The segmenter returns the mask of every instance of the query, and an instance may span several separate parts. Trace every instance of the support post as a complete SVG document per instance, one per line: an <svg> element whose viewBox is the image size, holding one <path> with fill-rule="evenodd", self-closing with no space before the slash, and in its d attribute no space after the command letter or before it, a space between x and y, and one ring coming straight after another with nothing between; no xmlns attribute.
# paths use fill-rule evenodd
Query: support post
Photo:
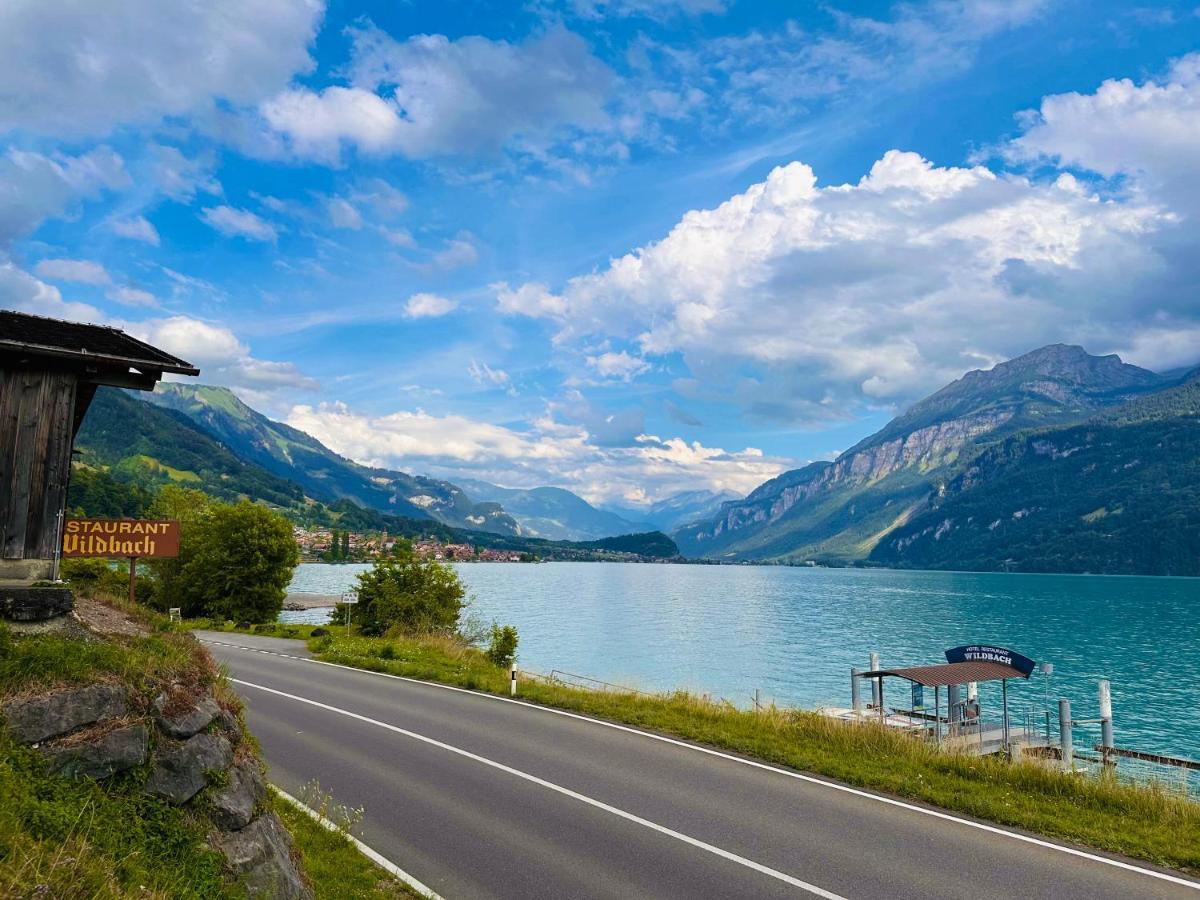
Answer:
<svg viewBox="0 0 1200 900"><path fill-rule="evenodd" d="M755 687L754 698L754 708L756 713L760 711L761 707L760 698L760 689Z"/></svg>
<svg viewBox="0 0 1200 900"><path fill-rule="evenodd" d="M1006 756L1011 757L1009 720L1008 699L1007 679L1002 679L1003 719L1003 747Z"/></svg>
<svg viewBox="0 0 1200 900"><path fill-rule="evenodd" d="M1103 761L1105 765L1115 765L1115 760L1111 752L1115 745L1113 731L1111 693L1109 679L1101 679L1098 686L1100 714L1101 740Z"/></svg>
<svg viewBox="0 0 1200 900"><path fill-rule="evenodd" d="M940 747L941 741L941 727L940 704L940 686L935 686L935 744Z"/></svg>
<svg viewBox="0 0 1200 900"><path fill-rule="evenodd" d="M878 690L878 710L881 724L885 724L886 719L883 702L883 676L878 676L877 680Z"/></svg>
<svg viewBox="0 0 1200 900"><path fill-rule="evenodd" d="M1060 749L1063 768L1068 772L1073 770L1073 739L1070 699L1059 699L1059 719Z"/></svg>
<svg viewBox="0 0 1200 900"><path fill-rule="evenodd" d="M882 704L882 679L880 678L872 682L872 705L879 709ZM878 671L880 667L880 656L878 652L871 652L869 657L870 667L870 671Z"/></svg>
<svg viewBox="0 0 1200 900"><path fill-rule="evenodd" d="M861 714L862 709L861 690L859 675L859 671L857 667L852 667L851 672L851 701L853 711L857 714Z"/></svg>
<svg viewBox="0 0 1200 900"><path fill-rule="evenodd" d="M947 685L948 718L950 733L953 733L955 726L961 722L960 685Z"/></svg>
<svg viewBox="0 0 1200 900"><path fill-rule="evenodd" d="M516 697L517 692L517 670L514 664L511 668L510 692L510 696Z"/></svg>
<svg viewBox="0 0 1200 900"><path fill-rule="evenodd" d="M136 573L137 557L129 557L129 601L131 605L136 602Z"/></svg>

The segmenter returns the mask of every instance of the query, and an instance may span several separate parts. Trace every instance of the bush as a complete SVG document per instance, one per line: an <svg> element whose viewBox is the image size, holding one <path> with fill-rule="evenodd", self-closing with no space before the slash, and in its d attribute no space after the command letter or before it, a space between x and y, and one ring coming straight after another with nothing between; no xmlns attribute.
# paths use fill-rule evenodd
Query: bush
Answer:
<svg viewBox="0 0 1200 900"><path fill-rule="evenodd" d="M504 668L511 666L514 661L518 642L518 632L514 626L493 624L491 630L489 644L485 652L489 660L497 666Z"/></svg>
<svg viewBox="0 0 1200 900"><path fill-rule="evenodd" d="M282 609L288 583L300 558L289 521L278 514L262 506L244 500L236 504L212 503L206 516L189 523L183 530L177 571L163 578L158 591L159 602L167 607L180 607L185 618L201 617L242 620L260 623L274 621Z"/></svg>
<svg viewBox="0 0 1200 900"><path fill-rule="evenodd" d="M60 578L69 583L74 590L88 597L99 594L118 597L126 596L128 592L128 567L120 565L114 567L108 560L99 558L66 558L60 562Z"/></svg>
<svg viewBox="0 0 1200 900"><path fill-rule="evenodd" d="M405 633L452 631L457 627L464 604L465 590L455 571L450 567L431 560L422 560L404 547L395 556L379 558L372 569L359 575L356 593L358 602L352 606L351 618L365 635L378 636L392 628Z"/></svg>

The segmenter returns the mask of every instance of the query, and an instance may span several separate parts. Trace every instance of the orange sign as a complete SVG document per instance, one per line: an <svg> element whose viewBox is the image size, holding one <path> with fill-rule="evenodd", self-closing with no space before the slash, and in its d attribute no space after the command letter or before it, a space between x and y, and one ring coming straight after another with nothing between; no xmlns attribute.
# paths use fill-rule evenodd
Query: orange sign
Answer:
<svg viewBox="0 0 1200 900"><path fill-rule="evenodd" d="M63 539L63 557L128 557L149 558L176 557L179 553L180 530L178 521L162 520L108 519L68 519L65 523Z"/></svg>

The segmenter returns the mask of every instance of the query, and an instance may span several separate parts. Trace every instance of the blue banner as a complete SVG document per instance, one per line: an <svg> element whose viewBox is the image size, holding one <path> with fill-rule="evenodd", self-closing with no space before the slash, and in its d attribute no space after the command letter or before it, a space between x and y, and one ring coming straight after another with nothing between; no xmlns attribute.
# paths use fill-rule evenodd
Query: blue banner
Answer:
<svg viewBox="0 0 1200 900"><path fill-rule="evenodd" d="M945 655L948 663L965 662L997 662L1014 668L1027 679L1037 666L1034 660L1008 649L989 645L965 645L946 650Z"/></svg>

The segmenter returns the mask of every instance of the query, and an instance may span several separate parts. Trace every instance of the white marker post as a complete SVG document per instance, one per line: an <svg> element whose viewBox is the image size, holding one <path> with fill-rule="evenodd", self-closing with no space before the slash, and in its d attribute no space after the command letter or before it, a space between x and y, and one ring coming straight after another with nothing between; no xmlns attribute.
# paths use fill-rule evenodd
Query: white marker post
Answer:
<svg viewBox="0 0 1200 900"><path fill-rule="evenodd" d="M346 635L349 636L350 630L350 624L351 612L350 607L358 602L358 598L354 592L346 591L341 596L341 601L346 607L346 620L345 625L346 631Z"/></svg>
<svg viewBox="0 0 1200 900"><path fill-rule="evenodd" d="M516 697L517 691L517 669L514 664L511 668L510 692L510 696Z"/></svg>

